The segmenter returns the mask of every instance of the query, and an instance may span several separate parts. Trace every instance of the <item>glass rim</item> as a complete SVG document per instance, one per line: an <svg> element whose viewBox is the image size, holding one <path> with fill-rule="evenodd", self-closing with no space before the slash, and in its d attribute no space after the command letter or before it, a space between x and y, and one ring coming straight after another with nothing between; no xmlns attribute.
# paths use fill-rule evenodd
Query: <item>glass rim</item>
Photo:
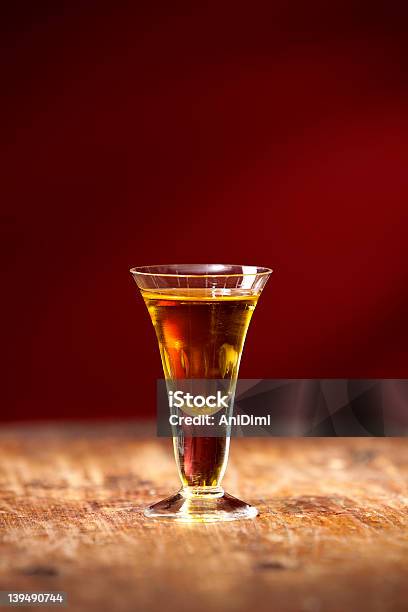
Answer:
<svg viewBox="0 0 408 612"><path fill-rule="evenodd" d="M265 276L273 273L273 269L265 267L253 266L238 264L156 264L158 265L142 266L138 266L130 268L130 273L134 275L156 277L189 278L208 278L231 277L260 276ZM180 273L154 272L149 271L155 268L159 269L166 268L175 268L178 267L198 266L196 267L212 266L218 266L224 268L242 268L241 273L230 273L223 271L212 273L194 273L182 274ZM245 267L255 270L254 272L244 272Z"/></svg>

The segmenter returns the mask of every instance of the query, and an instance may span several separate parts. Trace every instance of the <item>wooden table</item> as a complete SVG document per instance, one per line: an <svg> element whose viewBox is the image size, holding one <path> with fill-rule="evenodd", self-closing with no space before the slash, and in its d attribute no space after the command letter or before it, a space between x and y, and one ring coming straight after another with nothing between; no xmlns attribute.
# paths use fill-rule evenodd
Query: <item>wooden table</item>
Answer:
<svg viewBox="0 0 408 612"><path fill-rule="evenodd" d="M159 440L149 434L149 428L132 423L114 425L3 427L0 436L0 590L66 590L72 610L131 610L172 612L247 611L301 612L408 611L408 441L401 439L255 439L233 440L230 462L224 484L229 492L257 505L262 513L254 520L220 524L171 524L145 519L140 512L145 505L175 491L178 484L170 440Z"/></svg>

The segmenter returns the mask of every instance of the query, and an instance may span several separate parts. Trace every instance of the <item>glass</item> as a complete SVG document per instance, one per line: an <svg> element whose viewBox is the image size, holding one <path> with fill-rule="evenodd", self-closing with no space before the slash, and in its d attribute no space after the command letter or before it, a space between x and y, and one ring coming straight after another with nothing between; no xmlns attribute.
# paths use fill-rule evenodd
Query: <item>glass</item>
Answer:
<svg viewBox="0 0 408 612"><path fill-rule="evenodd" d="M174 391L181 382L190 379L207 380L210 385L216 379L225 379L231 399L230 414L233 408L233 400L241 356L248 326L259 297L272 271L268 269L251 266L206 264L175 264L132 268L131 273L140 290L154 325L159 345L164 373L168 390ZM256 508L226 493L221 484L227 466L230 442L228 431L224 437L193 437L184 427L173 428L173 446L182 487L178 493L145 509L145 516L191 522L230 520L255 517L258 512Z"/></svg>

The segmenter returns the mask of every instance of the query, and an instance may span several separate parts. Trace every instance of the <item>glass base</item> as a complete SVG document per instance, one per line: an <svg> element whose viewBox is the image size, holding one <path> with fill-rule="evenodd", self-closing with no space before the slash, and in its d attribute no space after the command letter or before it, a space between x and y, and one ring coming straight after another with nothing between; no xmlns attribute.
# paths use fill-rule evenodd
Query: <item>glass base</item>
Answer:
<svg viewBox="0 0 408 612"><path fill-rule="evenodd" d="M198 522L209 522L228 521L253 518L257 516L258 509L226 493L222 488L202 487L187 487L182 489L176 494L154 504L145 509L144 514L147 518L162 519L170 519L174 521L191 523Z"/></svg>

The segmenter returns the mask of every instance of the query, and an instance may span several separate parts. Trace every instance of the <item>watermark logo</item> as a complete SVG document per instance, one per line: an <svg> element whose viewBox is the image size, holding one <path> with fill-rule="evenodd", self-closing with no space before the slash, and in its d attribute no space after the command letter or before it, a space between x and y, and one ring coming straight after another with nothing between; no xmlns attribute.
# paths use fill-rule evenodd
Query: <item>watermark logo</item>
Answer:
<svg viewBox="0 0 408 612"><path fill-rule="evenodd" d="M186 412L185 408L189 409L196 408L198 413L202 409L203 415L209 409L212 413L214 410L229 409L230 395L223 395L221 391L218 390L215 395L203 396L205 395L194 395L190 393L184 393L180 390L175 392L171 391L168 392L169 404L169 408L179 408Z"/></svg>
<svg viewBox="0 0 408 612"><path fill-rule="evenodd" d="M408 379L242 379L238 381L223 379L176 379L168 381L158 381L157 392L157 431L159 436L177 436L178 427L191 427L183 430L183 435L203 437L212 436L319 436L408 436Z"/></svg>

